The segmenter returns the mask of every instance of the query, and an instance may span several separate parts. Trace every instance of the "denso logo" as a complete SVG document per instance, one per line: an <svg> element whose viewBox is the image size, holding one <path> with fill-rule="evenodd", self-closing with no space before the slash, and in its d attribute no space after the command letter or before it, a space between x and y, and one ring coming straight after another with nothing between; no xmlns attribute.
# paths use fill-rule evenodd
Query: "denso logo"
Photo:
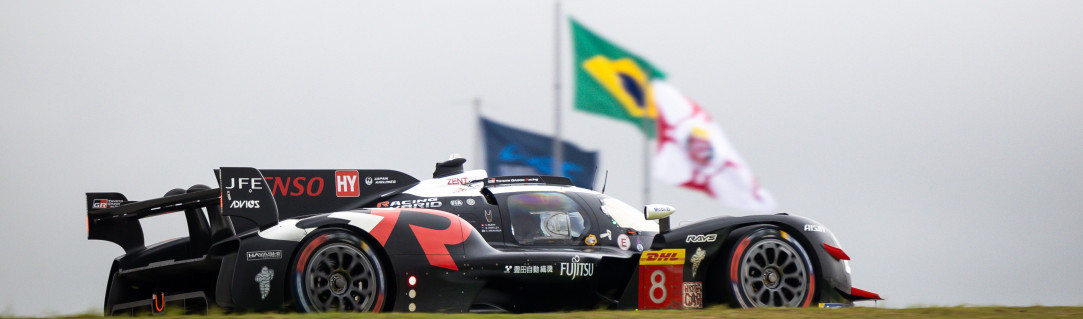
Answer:
<svg viewBox="0 0 1083 319"><path fill-rule="evenodd" d="M230 178L227 184L226 189L263 189L263 185L264 181L259 178Z"/></svg>
<svg viewBox="0 0 1083 319"><path fill-rule="evenodd" d="M260 208L260 204L259 200L233 200L228 208Z"/></svg>
<svg viewBox="0 0 1083 319"><path fill-rule="evenodd" d="M468 178L464 177L460 178L449 178L448 181L447 185L465 185L469 183Z"/></svg>
<svg viewBox="0 0 1083 319"><path fill-rule="evenodd" d="M322 177L264 177L271 186L272 194L276 194L280 196L299 196L303 195L312 196L319 196L324 188L325 182Z"/></svg>
<svg viewBox="0 0 1083 319"><path fill-rule="evenodd" d="M677 256L679 254L675 253L653 252L646 252L642 260L645 261L682 261L682 258Z"/></svg>
<svg viewBox="0 0 1083 319"><path fill-rule="evenodd" d="M804 226L804 231L821 232L825 232L828 230L824 227L819 225L815 225L807 224L805 225Z"/></svg>
<svg viewBox="0 0 1083 319"><path fill-rule="evenodd" d="M717 234L709 234L705 235L688 235L686 239L686 243L696 243L715 242L717 238Z"/></svg>
<svg viewBox="0 0 1083 319"><path fill-rule="evenodd" d="M359 173L355 170L351 170L347 171L335 171L336 189L336 196L341 197L359 197L360 193L359 186Z"/></svg>

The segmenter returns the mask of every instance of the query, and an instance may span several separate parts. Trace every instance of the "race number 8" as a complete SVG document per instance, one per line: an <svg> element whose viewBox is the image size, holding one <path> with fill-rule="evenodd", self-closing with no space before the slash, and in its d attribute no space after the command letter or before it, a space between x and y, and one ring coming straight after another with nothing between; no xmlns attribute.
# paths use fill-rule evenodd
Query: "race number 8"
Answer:
<svg viewBox="0 0 1083 319"><path fill-rule="evenodd" d="M660 269L659 269L652 272L650 276L650 281L651 285L648 291L648 294L651 301L657 304L660 304L666 300L667 295L667 291L664 286L665 280L665 273ZM661 296L656 298L655 295L655 290L657 289L661 290Z"/></svg>

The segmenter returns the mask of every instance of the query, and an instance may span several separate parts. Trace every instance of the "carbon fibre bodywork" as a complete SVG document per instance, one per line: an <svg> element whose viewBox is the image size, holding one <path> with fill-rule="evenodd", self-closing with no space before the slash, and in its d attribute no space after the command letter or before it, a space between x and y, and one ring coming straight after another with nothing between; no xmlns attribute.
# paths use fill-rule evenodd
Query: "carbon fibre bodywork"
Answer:
<svg viewBox="0 0 1083 319"><path fill-rule="evenodd" d="M298 306L298 296L304 295L304 265L322 239L319 234L342 232L357 236L373 252L387 291L374 296L378 311L458 312L477 311L535 312L579 309L696 308L713 303L732 303L730 257L743 234L756 227L776 227L807 250L811 269L808 304L848 305L870 297L852 295L848 263L825 251L825 246L840 247L833 235L823 226L809 219L786 214L713 218L670 230L630 226L627 215L619 214L606 195L572 186L559 178L543 177L490 178L482 171L462 171L462 161L438 164L434 179L423 181L390 170L259 170L248 168L222 168L219 172L220 189L195 187L158 199L132 203L118 193L87 193L89 239L109 240L125 248L126 254L116 258L110 271L104 306L107 315L157 312L177 308L198 313L212 306L239 311L313 310ZM192 236L143 247L138 218L184 210ZM549 203L559 199L564 210L536 208L523 216L518 202ZM530 235L518 216L537 217L548 234Z"/></svg>

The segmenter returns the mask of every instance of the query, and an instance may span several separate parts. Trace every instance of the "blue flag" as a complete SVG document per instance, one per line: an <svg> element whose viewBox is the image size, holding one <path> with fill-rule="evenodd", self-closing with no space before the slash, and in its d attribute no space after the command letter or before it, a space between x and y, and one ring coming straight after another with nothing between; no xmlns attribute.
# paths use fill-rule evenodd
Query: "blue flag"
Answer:
<svg viewBox="0 0 1083 319"><path fill-rule="evenodd" d="M533 175L552 175L552 138L504 125L484 118L480 118L485 143L486 159L486 169L490 176ZM576 186L589 189L593 187L597 165L597 152L584 151L571 143L563 142L564 161L562 166L565 177L569 178Z"/></svg>

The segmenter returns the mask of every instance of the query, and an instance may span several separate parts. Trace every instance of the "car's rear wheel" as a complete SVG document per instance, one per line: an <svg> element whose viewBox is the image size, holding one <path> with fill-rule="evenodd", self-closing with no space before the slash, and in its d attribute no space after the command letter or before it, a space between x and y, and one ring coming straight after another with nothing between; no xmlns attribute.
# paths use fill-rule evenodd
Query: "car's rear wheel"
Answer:
<svg viewBox="0 0 1083 319"><path fill-rule="evenodd" d="M751 230L740 236L732 249L729 260L729 279L735 303L743 308L760 307L807 307L813 299L815 290L815 280L814 269L807 254L801 244L790 235L772 225Z"/></svg>
<svg viewBox="0 0 1083 319"><path fill-rule="evenodd" d="M343 312L378 312L382 310L388 291L383 266L373 247L357 236L343 229L326 229L313 234L303 245L295 260L291 271L292 277L291 290L300 310L310 312L338 311Z"/></svg>

